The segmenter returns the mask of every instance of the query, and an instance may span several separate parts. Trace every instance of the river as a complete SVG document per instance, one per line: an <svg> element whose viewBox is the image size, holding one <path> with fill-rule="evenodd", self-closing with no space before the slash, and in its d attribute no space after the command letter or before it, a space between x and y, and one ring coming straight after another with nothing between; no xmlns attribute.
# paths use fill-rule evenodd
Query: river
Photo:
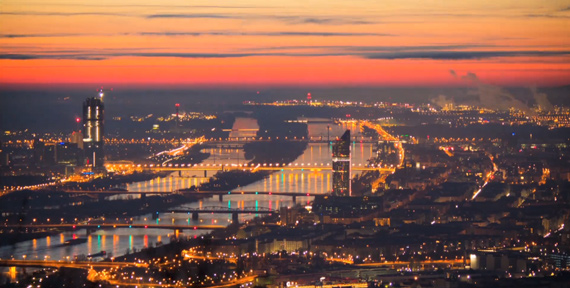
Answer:
<svg viewBox="0 0 570 288"><path fill-rule="evenodd" d="M11 246L0 247L0 259L43 259L60 260L73 259L75 255L86 255L103 251L116 256L123 255L129 250L145 248L158 243L168 244L175 231L164 229L124 229L97 230L89 235L83 229L28 241L24 241ZM252 191L277 191L322 194L332 191L331 184L332 171L328 170L318 172L294 170L287 170L274 172L269 177L235 190ZM207 198L197 202L180 205L173 209L199 208L217 206L232 208L265 208L277 210L281 207L293 205L292 198L288 196L233 194L235 195L224 195L222 203L218 197ZM147 191L169 191L196 186L207 180L201 171L195 172L184 172L180 175L176 172L167 177L129 184L127 189L134 192ZM187 225L191 227L202 224L227 225L231 220L231 214L200 214L200 220L192 220L187 213L168 213L160 215L159 219L153 220L150 214L133 218L133 223L163 223ZM332 146L327 143L310 143L302 155L292 163L332 163ZM212 154L204 163L235 163L239 161L245 162L242 148L207 148L206 151ZM353 135L358 134L356 127L322 123L309 124L309 137L326 137L329 126L331 138L339 136L348 128L354 131ZM352 143L352 163L356 166L366 164L368 159L374 156L372 143ZM189 230L182 230L181 235L193 237L207 233L208 230ZM87 238L85 243L68 246L61 245L66 241L75 238ZM239 214L239 221L242 222L262 214ZM312 197L297 198L297 203L312 201ZM245 123L253 123L250 121L239 121L241 126ZM209 171L207 176L213 175L215 171ZM234 137L243 137L237 132ZM128 197L140 197L136 194Z"/></svg>

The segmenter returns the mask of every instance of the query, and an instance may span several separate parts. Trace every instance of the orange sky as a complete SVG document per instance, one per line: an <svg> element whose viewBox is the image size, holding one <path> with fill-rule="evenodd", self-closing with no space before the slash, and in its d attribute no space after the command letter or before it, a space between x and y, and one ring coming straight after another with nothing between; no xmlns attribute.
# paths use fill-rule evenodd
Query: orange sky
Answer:
<svg viewBox="0 0 570 288"><path fill-rule="evenodd" d="M415 0L365 0L343 1L338 0L240 1L166 1L151 0L133 1L103 0L96 1L50 0L5 0L0 3L0 83L7 84L70 84L77 83L145 85L330 85L427 86L468 84L460 77L471 71L484 82L506 85L531 85L550 86L570 84L570 1L499 0L459 1Z"/></svg>

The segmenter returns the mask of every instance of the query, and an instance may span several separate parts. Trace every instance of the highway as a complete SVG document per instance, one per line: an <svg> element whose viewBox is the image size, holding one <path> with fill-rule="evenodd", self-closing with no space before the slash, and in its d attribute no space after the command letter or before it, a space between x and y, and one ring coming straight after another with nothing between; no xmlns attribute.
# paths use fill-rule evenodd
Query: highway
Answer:
<svg viewBox="0 0 570 288"><path fill-rule="evenodd" d="M112 285L117 285L117 287L125 287L129 286L142 287L185 287L178 284L174 284L164 283L160 284L156 283L137 283L141 281L131 283L131 282L120 281L109 279L103 279ZM254 275L252 276L248 276L234 280L235 281L229 281L223 284L213 285L202 285L199 287L217 288L236 287L240 285L253 282L258 275Z"/></svg>
<svg viewBox="0 0 570 288"><path fill-rule="evenodd" d="M368 287L368 283L366 282L362 283L339 283L323 285L320 285L317 287L322 288L332 288L343 287L362 288L366 288ZM300 286L295 286L295 288L314 288L318 286L313 285L302 285Z"/></svg>
<svg viewBox="0 0 570 288"><path fill-rule="evenodd" d="M390 141L396 143L396 147L399 151L399 157L400 161L397 167L401 167L405 158L405 152L402 145L401 141L396 137L393 136L384 130L382 126L380 124L376 124L372 123L369 121L360 121L359 125L368 127L375 130L378 134L380 138L386 141Z"/></svg>
<svg viewBox="0 0 570 288"><path fill-rule="evenodd" d="M448 260L427 260L413 261L413 265L423 265L438 264L459 265L463 265L464 263L468 264L470 259L465 260L465 263L463 259L452 259ZM358 264L355 264L355 266L362 267L375 267L398 266L408 266L412 263L405 261L387 261L385 262L374 262Z"/></svg>
<svg viewBox="0 0 570 288"><path fill-rule="evenodd" d="M200 260L221 260L232 263L237 263L237 258L229 257L224 257L208 256L198 255L194 255L190 253L186 250L183 250L182 254L187 261L187 259Z"/></svg>
<svg viewBox="0 0 570 288"><path fill-rule="evenodd" d="M398 266L408 266L412 263L408 261L395 261L373 262L355 264L352 260L340 258L327 258L326 261L337 262L360 267L375 267ZM464 259L450 259L446 260L423 260L413 261L414 265L439 264L458 265L463 265ZM470 263L469 258L464 263Z"/></svg>

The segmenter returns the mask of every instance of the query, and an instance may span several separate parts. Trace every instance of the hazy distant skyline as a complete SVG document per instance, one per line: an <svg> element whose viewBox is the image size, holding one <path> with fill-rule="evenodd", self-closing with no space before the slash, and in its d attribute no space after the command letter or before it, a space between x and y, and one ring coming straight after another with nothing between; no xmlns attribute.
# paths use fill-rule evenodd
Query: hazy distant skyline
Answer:
<svg viewBox="0 0 570 288"><path fill-rule="evenodd" d="M493 0L465 1L393 0L317 1L167 1L148 0L136 1L5 0L0 2L0 84L63 84L92 83L98 85L188 85L301 86L305 85L374 86L456 86L469 85L469 73L476 74L481 82L497 85L524 86L554 86L570 84L570 1Z"/></svg>

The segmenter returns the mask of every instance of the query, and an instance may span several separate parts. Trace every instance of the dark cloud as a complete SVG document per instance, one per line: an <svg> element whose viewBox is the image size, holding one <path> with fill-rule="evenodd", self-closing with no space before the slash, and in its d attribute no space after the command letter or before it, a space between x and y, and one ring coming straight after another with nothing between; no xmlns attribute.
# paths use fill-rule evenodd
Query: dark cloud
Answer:
<svg viewBox="0 0 570 288"><path fill-rule="evenodd" d="M208 14L192 13L190 14L153 14L145 16L145 17L150 19L157 18L193 18L191 19L199 18L203 18L224 19L241 19L243 18L237 15L215 14Z"/></svg>
<svg viewBox="0 0 570 288"><path fill-rule="evenodd" d="M223 19L258 20L275 20L292 24L308 24L331 25L341 25L346 24L361 25L374 23L361 19L347 18L342 16L332 17L319 17L297 16L291 16L287 15L283 16L275 15L255 15L233 14L223 14L201 13L169 13L167 14L154 14L146 15L145 17L150 19L163 18L177 18L200 19L200 18Z"/></svg>
<svg viewBox="0 0 570 288"><path fill-rule="evenodd" d="M339 51L325 51L310 53L279 52L275 53L269 52L219 53L194 53L172 52L139 52L132 50L125 52L100 50L92 52L81 51L58 54L56 53L48 54L44 53L38 54L1 54L2 59L71 59L98 60L116 57L163 57L186 58L236 58L262 56L314 57L335 56L348 56L359 57L369 59L384 59L388 60L399 59L423 59L446 60L481 59L485 58L506 57L531 56L536 57L570 55L570 51L424 51L375 53L363 52ZM475 80L475 75L468 74L470 80Z"/></svg>
<svg viewBox="0 0 570 288"><path fill-rule="evenodd" d="M532 38L520 37L504 37L500 36L502 37L485 37L480 39L483 41L500 41L517 40L528 40Z"/></svg>
<svg viewBox="0 0 570 288"><path fill-rule="evenodd" d="M372 24L373 22L358 18L349 18L342 16L321 17L311 16L289 15L266 15L234 13L227 14L223 13L160 13L144 15L138 14L130 14L103 12L54 12L32 11L17 11L12 12L0 12L0 15L13 15L22 16L26 15L37 16L109 16L132 17L141 17L149 19L163 19L174 18L197 19L228 19L251 20L264 20L268 21L275 20L291 24L307 24L330 25L345 25L343 24L355 25ZM246 7L233 7L236 8L248 8ZM184 7L193 7L191 6L181 6ZM199 6L202 7L210 7L208 6Z"/></svg>
<svg viewBox="0 0 570 288"><path fill-rule="evenodd" d="M87 36L84 34L79 34L59 33L61 34L55 33L57 34L0 34L0 38L31 38L52 37L64 37L83 36Z"/></svg>
<svg viewBox="0 0 570 288"><path fill-rule="evenodd" d="M136 34L146 36L200 36L207 35L206 32L141 32Z"/></svg>
<svg viewBox="0 0 570 288"><path fill-rule="evenodd" d="M220 31L174 32L176 31L167 32L145 32L131 33L109 34L83 34L61 33L56 33L52 34L48 33L44 34L0 34L0 38L40 38L63 37L74 37L97 36L127 36L131 35L154 36L161 36L176 37L191 36L195 37L204 36L269 36L273 37L288 36L297 36L302 37L306 36L329 37L367 36L392 37L398 35L378 33L340 32L314 32L292 31L259 32Z"/></svg>
<svg viewBox="0 0 570 288"><path fill-rule="evenodd" d="M385 52L416 51L426 51L453 50L460 49L458 50L466 49L481 48L485 48L498 47L494 45L468 44L462 44L460 45L431 45L409 46L344 46L347 51L381 52Z"/></svg>
<svg viewBox="0 0 570 288"><path fill-rule="evenodd" d="M347 25L345 24L354 25L360 25L373 24L374 22L362 20L345 18L338 17L330 18L324 18L306 17L290 16L292 17L286 16L288 17L279 17L284 21L294 24L308 24L331 25Z"/></svg>
<svg viewBox="0 0 570 288"><path fill-rule="evenodd" d="M559 11L561 12L568 11L570 11L570 6L567 7L563 8L562 7Z"/></svg>
<svg viewBox="0 0 570 288"><path fill-rule="evenodd" d="M239 54L231 53L173 53L167 52L163 53L159 52L148 52L146 53L118 53L110 54L107 56L124 57L164 57L187 58L238 58L256 56L265 56L262 54L253 54L243 53Z"/></svg>
<svg viewBox="0 0 570 288"><path fill-rule="evenodd" d="M449 72L454 78L457 78L457 76L456 72L452 69L450 69Z"/></svg>
<svg viewBox="0 0 570 288"><path fill-rule="evenodd" d="M377 33L361 33L355 32L351 33L337 32L277 32L273 33L270 32L266 33L259 33L260 35L269 36L326 36L381 36L385 36L387 37L398 36L393 34Z"/></svg>
<svg viewBox="0 0 570 288"><path fill-rule="evenodd" d="M343 36L397 36L392 34L370 33L360 33L356 32L352 33L338 32L312 32L290 31L262 32L250 32L228 31L208 31L204 32L142 32L138 34L148 36L320 36L324 37Z"/></svg>
<svg viewBox="0 0 570 288"><path fill-rule="evenodd" d="M414 13L410 14L403 14L385 15L385 17L411 17L424 18L428 17L439 18L476 18L480 19L485 18L569 18L570 16L561 15L557 15L549 13L541 14L532 14L534 13L526 14L520 14L484 13ZM563 9L557 11L570 11L570 10L564 10L570 8L570 7Z"/></svg>
<svg viewBox="0 0 570 288"><path fill-rule="evenodd" d="M19 60L23 60L46 59L54 59L61 60L65 59L80 60L104 60L108 57L93 55L71 54L16 54L6 53L4 54L0 54L0 59Z"/></svg>
<svg viewBox="0 0 570 288"><path fill-rule="evenodd" d="M524 17L533 18L545 18L562 19L570 19L570 16L566 15L562 15L546 14L526 14L528 15L524 15Z"/></svg>
<svg viewBox="0 0 570 288"><path fill-rule="evenodd" d="M40 12L28 11L26 12L0 12L0 15L4 15L29 16L132 16L134 15L122 14L118 13L96 12Z"/></svg>
<svg viewBox="0 0 570 288"><path fill-rule="evenodd" d="M411 46L320 46L316 45L308 46L281 46L259 47L253 49L258 51L269 50L279 51L280 50L289 50L293 49L300 50L310 50L319 49L331 51L339 51L348 53L365 52L391 52L414 51L450 50L460 49L487 48L494 48L502 46L475 44L462 44L460 45L433 45ZM399 35L385 34L378 34L378 36L397 36Z"/></svg>
<svg viewBox="0 0 570 288"><path fill-rule="evenodd" d="M103 60L116 57L153 57L162 58L166 57L183 58L237 58L255 56L264 56L261 54L237 54L215 53L190 53L146 52L139 53L135 52L133 53L119 53L91 54L87 53L81 54L77 53L69 54L12 54L8 53L4 54L0 54L0 59L22 60L43 59L62 59L85 60Z"/></svg>
<svg viewBox="0 0 570 288"><path fill-rule="evenodd" d="M241 9L248 8L246 9L259 8L276 8L278 7L264 6L233 6L211 5L178 5L142 4L114 4L116 3L108 4L98 4L76 3L42 3L40 2L36 3L30 2L26 4L29 5L53 6L74 7L98 7L107 8L111 7L116 8L143 8L147 7L154 8L211 8L234 9Z"/></svg>
<svg viewBox="0 0 570 288"><path fill-rule="evenodd" d="M480 59L504 57L512 57L527 56L538 57L553 56L570 55L570 51L411 51L409 52L379 53L372 53L362 54L361 56L368 59L422 59L445 60L459 60Z"/></svg>

